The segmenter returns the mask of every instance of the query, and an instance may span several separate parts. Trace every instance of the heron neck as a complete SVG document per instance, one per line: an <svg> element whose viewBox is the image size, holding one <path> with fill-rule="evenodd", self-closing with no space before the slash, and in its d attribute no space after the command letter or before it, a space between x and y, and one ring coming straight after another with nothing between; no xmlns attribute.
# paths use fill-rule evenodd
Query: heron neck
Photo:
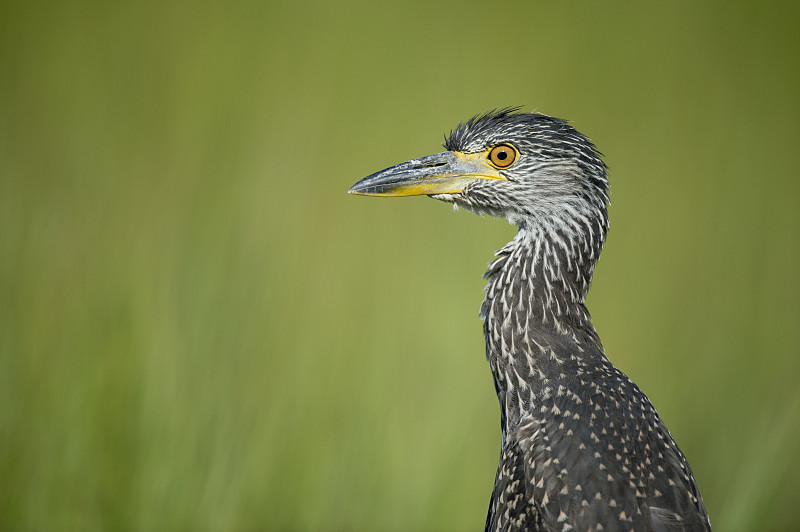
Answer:
<svg viewBox="0 0 800 532"><path fill-rule="evenodd" d="M481 313L483 318L487 352L503 414L504 434L507 424L516 422L562 382L571 379L579 369L605 360L600 342L584 303L596 257L589 254L568 254L567 240L555 233L540 229L521 228L514 239L497 253L486 274L489 280Z"/></svg>

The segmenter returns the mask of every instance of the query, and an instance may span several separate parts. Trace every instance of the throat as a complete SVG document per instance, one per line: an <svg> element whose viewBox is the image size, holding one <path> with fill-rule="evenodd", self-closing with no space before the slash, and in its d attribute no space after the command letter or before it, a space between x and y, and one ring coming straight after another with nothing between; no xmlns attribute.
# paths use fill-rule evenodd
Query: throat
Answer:
<svg viewBox="0 0 800 532"><path fill-rule="evenodd" d="M586 365L603 364L602 347L584 303L599 249L581 249L565 235L540 229L521 228L514 239L498 253L485 275L489 279L481 312L483 318L487 352L503 414L504 435L508 423L514 423L557 390L559 385L568 389L570 380L585 370Z"/></svg>

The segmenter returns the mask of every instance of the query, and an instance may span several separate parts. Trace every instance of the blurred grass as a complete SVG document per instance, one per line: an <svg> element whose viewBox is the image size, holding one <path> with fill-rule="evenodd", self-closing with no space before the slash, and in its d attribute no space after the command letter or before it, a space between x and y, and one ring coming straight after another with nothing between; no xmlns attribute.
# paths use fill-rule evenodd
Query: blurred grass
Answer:
<svg viewBox="0 0 800 532"><path fill-rule="evenodd" d="M472 530L482 527L499 450L498 414L477 317L485 263L514 233L507 223L465 215L429 200L365 200L344 194L353 181L379 168L438 150L442 134L468 115L517 103L572 120L606 152L613 179L612 231L588 302L610 357L648 393L690 460L718 530L787 530L795 527L795 495L800 489L800 418L798 312L800 88L796 7L792 3L644 4L547 3L449 4L95 2L0 3L0 530Z"/></svg>

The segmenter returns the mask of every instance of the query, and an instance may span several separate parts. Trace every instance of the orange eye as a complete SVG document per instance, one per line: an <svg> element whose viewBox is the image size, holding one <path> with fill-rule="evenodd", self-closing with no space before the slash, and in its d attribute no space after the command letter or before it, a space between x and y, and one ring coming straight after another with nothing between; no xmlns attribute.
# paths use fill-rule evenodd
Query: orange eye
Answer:
<svg viewBox="0 0 800 532"><path fill-rule="evenodd" d="M491 149L488 156L491 163L498 168L506 168L510 166L515 162L516 156L516 151L510 145L504 144L500 144Z"/></svg>

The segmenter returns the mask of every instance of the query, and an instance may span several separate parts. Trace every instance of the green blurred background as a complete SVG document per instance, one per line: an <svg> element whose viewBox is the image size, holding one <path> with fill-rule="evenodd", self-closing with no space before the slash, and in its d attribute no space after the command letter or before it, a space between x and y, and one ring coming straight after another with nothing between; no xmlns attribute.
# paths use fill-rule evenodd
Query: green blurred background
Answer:
<svg viewBox="0 0 800 532"><path fill-rule="evenodd" d="M612 177L611 232L588 303L610 358L647 392L691 462L716 530L796 530L800 471L800 324L798 268L800 257L800 41L795 3L407 2L107 2L0 3L0 529L28 531L161 530L479 530L483 525L499 453L499 413L486 360L478 315L485 265L515 231L505 222L459 213L426 198L373 200L345 194L357 179L393 163L439 151L444 133L470 115L511 104L569 119L606 153Z"/></svg>

